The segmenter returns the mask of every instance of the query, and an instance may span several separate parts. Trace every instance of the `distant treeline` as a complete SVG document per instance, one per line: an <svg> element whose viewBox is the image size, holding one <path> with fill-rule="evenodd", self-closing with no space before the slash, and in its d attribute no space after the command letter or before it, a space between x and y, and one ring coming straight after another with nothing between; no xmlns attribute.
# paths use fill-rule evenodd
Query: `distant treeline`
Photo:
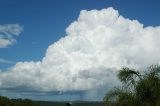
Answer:
<svg viewBox="0 0 160 106"><path fill-rule="evenodd" d="M2 96L0 96L0 106L40 106L40 105L29 99L10 99L6 97Z"/></svg>
<svg viewBox="0 0 160 106"><path fill-rule="evenodd" d="M68 101L67 103L67 101L65 102L61 101L63 102L56 102L42 101L33 101L29 99L10 99L6 97L2 96L0 96L0 106L67 106ZM71 106L102 106L102 102L95 102L97 101L89 102L84 102L78 101L80 102L76 101L78 102L73 102Z"/></svg>
<svg viewBox="0 0 160 106"><path fill-rule="evenodd" d="M103 106L103 103L99 101L100 102L94 101L73 101L71 104L71 106ZM68 106L67 103L69 102L65 101L61 101L57 102L53 101L54 102L49 101L51 102L47 101L38 101L40 102L37 101L38 104L39 102L40 106ZM111 104L111 106L112 106L112 105Z"/></svg>

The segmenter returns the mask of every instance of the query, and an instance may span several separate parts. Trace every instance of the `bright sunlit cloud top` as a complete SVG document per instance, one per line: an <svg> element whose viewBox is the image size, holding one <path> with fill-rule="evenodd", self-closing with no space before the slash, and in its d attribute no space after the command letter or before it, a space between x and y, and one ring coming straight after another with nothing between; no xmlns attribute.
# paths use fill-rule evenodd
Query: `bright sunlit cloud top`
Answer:
<svg viewBox="0 0 160 106"><path fill-rule="evenodd" d="M0 89L17 89L23 87L23 91L33 91L43 92L60 91L64 92L71 91L84 91L88 90L97 89L104 86L111 87L117 84L116 75L117 70L124 66L135 67L140 67L147 66L151 64L155 64L160 62L160 56L158 55L160 51L159 45L160 45L160 26L154 27L150 26L146 27L142 27L144 26L136 20L131 20L120 15L119 15L118 11L110 7L105 9L99 10L89 10L91 11L83 10L81 11L77 21L72 22L66 29L66 33L67 35L48 47L46 51L45 56L42 60L34 62L35 61L27 62L19 62L13 67L8 70L8 71L0 73Z"/></svg>

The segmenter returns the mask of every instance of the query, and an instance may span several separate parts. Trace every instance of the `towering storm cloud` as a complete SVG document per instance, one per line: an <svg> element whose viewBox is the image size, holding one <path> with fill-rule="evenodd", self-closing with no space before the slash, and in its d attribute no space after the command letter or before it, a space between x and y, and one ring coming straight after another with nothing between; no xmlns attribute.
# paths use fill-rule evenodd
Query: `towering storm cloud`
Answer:
<svg viewBox="0 0 160 106"><path fill-rule="evenodd" d="M70 24L66 29L66 36L62 38L58 41L48 47L45 56L42 60L34 62L35 61L25 62L19 62L13 67L6 71L0 72L0 89L8 90L22 88L21 90L29 91L30 90L45 92L48 91L83 91L95 89L99 89L104 86L110 87L118 83L116 76L117 70L124 66L135 67L139 68L153 64L158 64L160 61L160 46L160 26L154 27L151 26L145 27L141 23L136 20L131 20L120 15L119 15L118 11L110 7L110 8L99 10L92 10L90 11L82 10L77 20Z"/></svg>

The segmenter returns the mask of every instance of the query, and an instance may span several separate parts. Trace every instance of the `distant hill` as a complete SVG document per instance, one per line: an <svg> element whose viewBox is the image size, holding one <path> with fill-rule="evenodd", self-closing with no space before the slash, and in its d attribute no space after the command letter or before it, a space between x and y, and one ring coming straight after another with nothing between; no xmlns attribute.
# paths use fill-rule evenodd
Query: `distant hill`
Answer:
<svg viewBox="0 0 160 106"><path fill-rule="evenodd" d="M72 106L102 106L102 102L98 102L94 101L90 102L91 101L83 101L85 102L81 101L77 101L79 102L76 101L74 102L72 102ZM36 102L41 106L67 106L65 105L69 102L53 102L41 101Z"/></svg>
<svg viewBox="0 0 160 106"><path fill-rule="evenodd" d="M10 99L6 97L2 96L0 96L0 106L39 106L39 104L29 99Z"/></svg>
<svg viewBox="0 0 160 106"><path fill-rule="evenodd" d="M67 106L65 105L69 102L60 102L62 101L58 102L44 101L33 101L29 99L10 99L6 97L2 96L0 96L0 106ZM72 106L103 106L103 103L99 101L100 102L96 101L75 101L71 102L72 104ZM115 105L110 105L113 106Z"/></svg>

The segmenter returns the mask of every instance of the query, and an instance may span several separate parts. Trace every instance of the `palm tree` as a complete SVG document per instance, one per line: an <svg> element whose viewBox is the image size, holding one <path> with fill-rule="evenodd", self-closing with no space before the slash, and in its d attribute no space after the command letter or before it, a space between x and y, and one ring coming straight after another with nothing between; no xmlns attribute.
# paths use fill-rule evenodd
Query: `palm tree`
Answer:
<svg viewBox="0 0 160 106"><path fill-rule="evenodd" d="M149 67L143 74L138 71L126 67L121 69L118 74L118 77L119 79L122 83L122 87L119 87L115 88L109 92L108 92L104 98L104 105L108 106L110 105L110 101L114 101L116 106L160 106L160 66L158 65L153 65Z"/></svg>

